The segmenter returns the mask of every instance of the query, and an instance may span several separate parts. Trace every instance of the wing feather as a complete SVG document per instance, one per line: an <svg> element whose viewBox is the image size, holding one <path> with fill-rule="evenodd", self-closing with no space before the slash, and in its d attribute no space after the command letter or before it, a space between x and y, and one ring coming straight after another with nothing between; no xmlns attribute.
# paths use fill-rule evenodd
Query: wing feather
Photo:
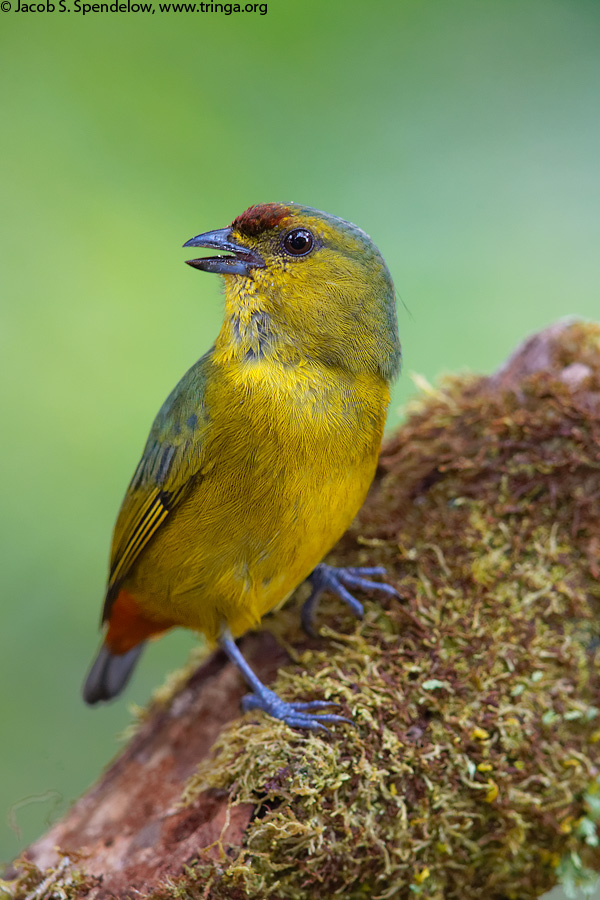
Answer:
<svg viewBox="0 0 600 900"><path fill-rule="evenodd" d="M166 400L154 422L142 456L129 486L120 510L113 536L107 594L103 614L103 622L107 619L121 584L155 533L196 482L201 469L206 461L205 449L208 420L204 404L204 390L211 359L210 351L189 370Z"/></svg>

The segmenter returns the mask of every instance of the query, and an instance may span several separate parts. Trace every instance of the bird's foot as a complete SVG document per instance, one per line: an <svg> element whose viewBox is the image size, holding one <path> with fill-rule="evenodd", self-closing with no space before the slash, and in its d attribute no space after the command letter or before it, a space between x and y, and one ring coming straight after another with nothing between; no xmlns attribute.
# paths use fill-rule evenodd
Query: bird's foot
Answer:
<svg viewBox="0 0 600 900"><path fill-rule="evenodd" d="M353 724L349 719L334 713L320 713L315 711L327 708L340 707L337 703L330 701L287 702L283 700L274 692L263 685L261 690L247 695L242 699L242 707L244 711L259 709L265 711L271 716L282 721L290 727L329 732L327 725L339 722Z"/></svg>
<svg viewBox="0 0 600 900"><path fill-rule="evenodd" d="M316 635L314 623L319 601L323 592L328 590L335 594L349 606L354 615L360 618L364 612L364 606L349 592L348 588L357 589L365 591L377 590L393 597L399 596L396 590L388 584L369 580L373 576L383 576L387 573L383 567L345 567L337 568L322 563L315 568L308 579L312 585L312 590L311 594L302 607L301 616L302 627L311 637Z"/></svg>
<svg viewBox="0 0 600 900"><path fill-rule="evenodd" d="M274 692L265 686L247 663L230 634L226 632L221 636L220 645L232 662L238 667L252 691L241 700L244 711L259 709L295 728L329 732L328 724L343 723L353 724L350 720L335 713L321 713L315 711L340 705L334 702L317 700L305 702L288 702L283 700Z"/></svg>

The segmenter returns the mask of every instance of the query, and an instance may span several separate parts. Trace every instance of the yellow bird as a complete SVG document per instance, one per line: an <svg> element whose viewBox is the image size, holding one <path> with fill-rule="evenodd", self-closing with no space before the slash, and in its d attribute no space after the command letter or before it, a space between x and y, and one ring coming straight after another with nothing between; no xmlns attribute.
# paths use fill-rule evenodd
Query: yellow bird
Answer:
<svg viewBox="0 0 600 900"><path fill-rule="evenodd" d="M218 643L239 667L253 692L244 699L244 709L259 708L297 728L326 729L326 723L346 720L333 713L318 713L327 702L287 703L262 684L242 657L234 639L259 624L265 613L282 603L305 578L312 582L312 593L302 614L309 631L317 600L324 589L335 591L359 616L363 608L347 589L378 589L395 595L392 587L365 579L383 573L381 569L336 569L321 563L361 507L375 472L390 395L389 386L399 369L400 357L393 282L381 254L364 231L340 218L294 204L269 203L248 208L227 228L198 235L184 245L228 253L189 261L197 269L222 275L225 283L225 320L214 345L184 376L160 409L118 515L112 544L110 573L103 617L106 628L104 642L85 682L84 699L91 704L116 696L125 686L146 639L177 625L197 630Z"/></svg>

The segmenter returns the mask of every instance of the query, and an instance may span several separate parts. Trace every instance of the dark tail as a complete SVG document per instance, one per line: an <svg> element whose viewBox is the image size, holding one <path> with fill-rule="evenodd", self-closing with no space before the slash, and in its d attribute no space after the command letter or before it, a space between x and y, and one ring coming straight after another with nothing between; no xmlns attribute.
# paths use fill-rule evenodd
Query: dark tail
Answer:
<svg viewBox="0 0 600 900"><path fill-rule="evenodd" d="M120 656L112 653L105 644L102 645L86 679L83 689L83 699L87 704L92 705L102 701L108 701L117 696L127 684L139 657L145 646L145 641Z"/></svg>

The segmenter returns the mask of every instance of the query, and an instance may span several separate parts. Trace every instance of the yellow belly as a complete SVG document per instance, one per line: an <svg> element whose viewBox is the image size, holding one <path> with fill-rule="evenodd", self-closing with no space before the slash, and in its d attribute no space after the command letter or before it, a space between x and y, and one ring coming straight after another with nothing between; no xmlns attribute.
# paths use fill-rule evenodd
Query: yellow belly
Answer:
<svg viewBox="0 0 600 900"><path fill-rule="evenodd" d="M341 372L336 380L328 370L308 368L301 373L263 364L232 371L224 370L207 392L206 403L211 422L203 468L191 492L152 539L125 582L146 616L203 631L213 641L226 625L235 636L256 625L265 613L282 602L310 573L342 535L361 506L374 475L389 396L386 384L375 375L351 379Z"/></svg>

